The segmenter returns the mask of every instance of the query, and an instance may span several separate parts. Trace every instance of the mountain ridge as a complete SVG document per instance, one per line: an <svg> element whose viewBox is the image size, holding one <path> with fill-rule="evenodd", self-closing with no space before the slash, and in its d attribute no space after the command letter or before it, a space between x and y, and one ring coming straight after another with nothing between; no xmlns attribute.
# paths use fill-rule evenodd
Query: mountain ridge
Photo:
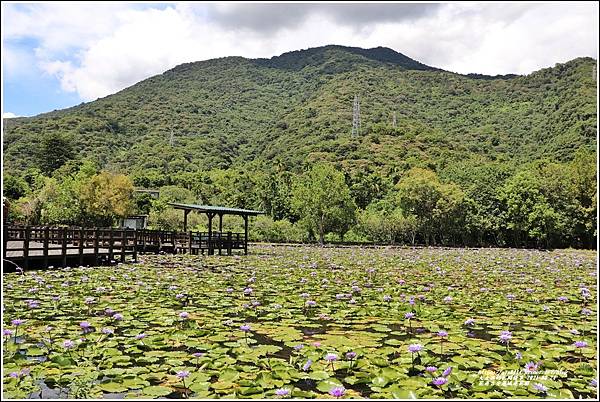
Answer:
<svg viewBox="0 0 600 402"><path fill-rule="evenodd" d="M92 158L101 166L136 174L148 171L175 174L180 171L206 170L239 166L255 161L270 163L277 158L292 169L315 160L327 160L355 170L366 167L388 171L403 170L415 165L425 165L439 170L456 161L465 159L510 160L521 163L543 157L569 160L580 146L595 148L595 82L592 78L593 58L579 58L525 75L504 76L462 75L425 65L391 49L380 47L368 49L330 45L316 48L289 52L267 59L249 59L237 56L182 64L98 100L28 118L12 119L5 131L5 165L14 170L36 166L30 146L52 132L71 135L81 157ZM357 93L361 99L363 132L360 138L350 138L353 98ZM174 145L170 146L171 131L174 135Z"/></svg>

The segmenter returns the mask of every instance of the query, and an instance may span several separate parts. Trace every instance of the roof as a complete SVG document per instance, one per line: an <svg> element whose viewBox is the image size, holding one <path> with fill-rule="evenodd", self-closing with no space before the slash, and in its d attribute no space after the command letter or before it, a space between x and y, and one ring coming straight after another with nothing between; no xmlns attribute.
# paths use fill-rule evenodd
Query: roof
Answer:
<svg viewBox="0 0 600 402"><path fill-rule="evenodd" d="M255 216L261 214L266 214L262 211L233 208L217 206L212 206L192 204L168 203L176 209L193 210L200 212L213 212L219 214L227 214L238 215Z"/></svg>

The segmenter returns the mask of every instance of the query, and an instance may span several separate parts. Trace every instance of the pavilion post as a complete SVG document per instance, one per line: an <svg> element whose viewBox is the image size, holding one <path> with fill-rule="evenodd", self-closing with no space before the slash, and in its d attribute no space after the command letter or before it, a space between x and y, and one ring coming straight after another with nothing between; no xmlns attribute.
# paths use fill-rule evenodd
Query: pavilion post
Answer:
<svg viewBox="0 0 600 402"><path fill-rule="evenodd" d="M247 255L248 251L248 216L246 215L243 216L244 220L245 237L244 244L244 254Z"/></svg>
<svg viewBox="0 0 600 402"><path fill-rule="evenodd" d="M184 216L183 231L186 232L187 232L187 221L188 215L191 210L185 209L184 212Z"/></svg>
<svg viewBox="0 0 600 402"><path fill-rule="evenodd" d="M218 234L219 239L219 243L218 248L219 246L219 255L222 255L222 232L223 214L221 213L219 213L219 236Z"/></svg>
<svg viewBox="0 0 600 402"><path fill-rule="evenodd" d="M214 213L213 213L208 212L207 215L209 223L208 228L208 255L213 255L212 233L212 220L214 216Z"/></svg>

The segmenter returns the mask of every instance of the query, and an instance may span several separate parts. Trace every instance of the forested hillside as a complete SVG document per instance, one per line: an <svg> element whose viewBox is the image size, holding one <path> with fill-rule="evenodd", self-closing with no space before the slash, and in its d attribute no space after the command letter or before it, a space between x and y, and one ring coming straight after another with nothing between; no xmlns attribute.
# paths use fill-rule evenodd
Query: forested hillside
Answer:
<svg viewBox="0 0 600 402"><path fill-rule="evenodd" d="M80 174L83 160L95 169L128 175L136 187L164 188L173 199L266 209L274 220L302 222L301 206L294 207L294 191L299 192L300 175L317 164L327 163L343 174L353 206L347 225L334 218L327 232L343 234L349 230L356 239L471 244L545 244L590 246L595 234L595 194L596 100L595 59L581 58L524 76L461 75L426 66L388 48L366 49L330 46L287 53L270 59L227 58L184 64L100 100L30 118L4 119L4 144L5 194L19 205L36 198L47 183L38 176L55 177L59 189L65 177L92 177ZM409 229L385 229L383 236L355 225L375 224L377 214L389 216L395 210L403 219L413 215L417 220L413 236L405 236ZM416 198L406 198L412 178L414 186L429 185L435 190L426 200L449 198L442 202L450 211L435 203L428 211L417 210ZM351 138L352 106L355 95L360 97L362 128L359 137ZM29 212L16 208L14 214L21 219L44 222L44 207ZM56 216L53 221L76 224L82 218ZM315 238L316 226L303 222L310 236ZM448 220L455 209L468 216ZM529 194L514 196L528 186ZM445 234L430 232L443 226ZM548 177L556 179L551 189ZM566 235L566 225L574 225ZM583 170L585 179L576 178Z"/></svg>

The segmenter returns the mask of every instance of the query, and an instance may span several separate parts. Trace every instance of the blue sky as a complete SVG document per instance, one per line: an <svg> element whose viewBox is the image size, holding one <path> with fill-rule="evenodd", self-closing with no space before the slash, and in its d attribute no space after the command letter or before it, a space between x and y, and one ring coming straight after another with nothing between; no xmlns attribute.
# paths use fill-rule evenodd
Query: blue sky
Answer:
<svg viewBox="0 0 600 402"><path fill-rule="evenodd" d="M597 57L598 19L598 4L594 2L581 3L523 4L435 4L431 3L373 4L283 4L101 3L51 3L19 4L2 2L3 116L21 115L29 116L75 105L109 95L181 63L227 56L270 57L288 51L330 44L367 47L386 46L424 63L460 73L505 74L510 73L524 74L581 56Z"/></svg>

